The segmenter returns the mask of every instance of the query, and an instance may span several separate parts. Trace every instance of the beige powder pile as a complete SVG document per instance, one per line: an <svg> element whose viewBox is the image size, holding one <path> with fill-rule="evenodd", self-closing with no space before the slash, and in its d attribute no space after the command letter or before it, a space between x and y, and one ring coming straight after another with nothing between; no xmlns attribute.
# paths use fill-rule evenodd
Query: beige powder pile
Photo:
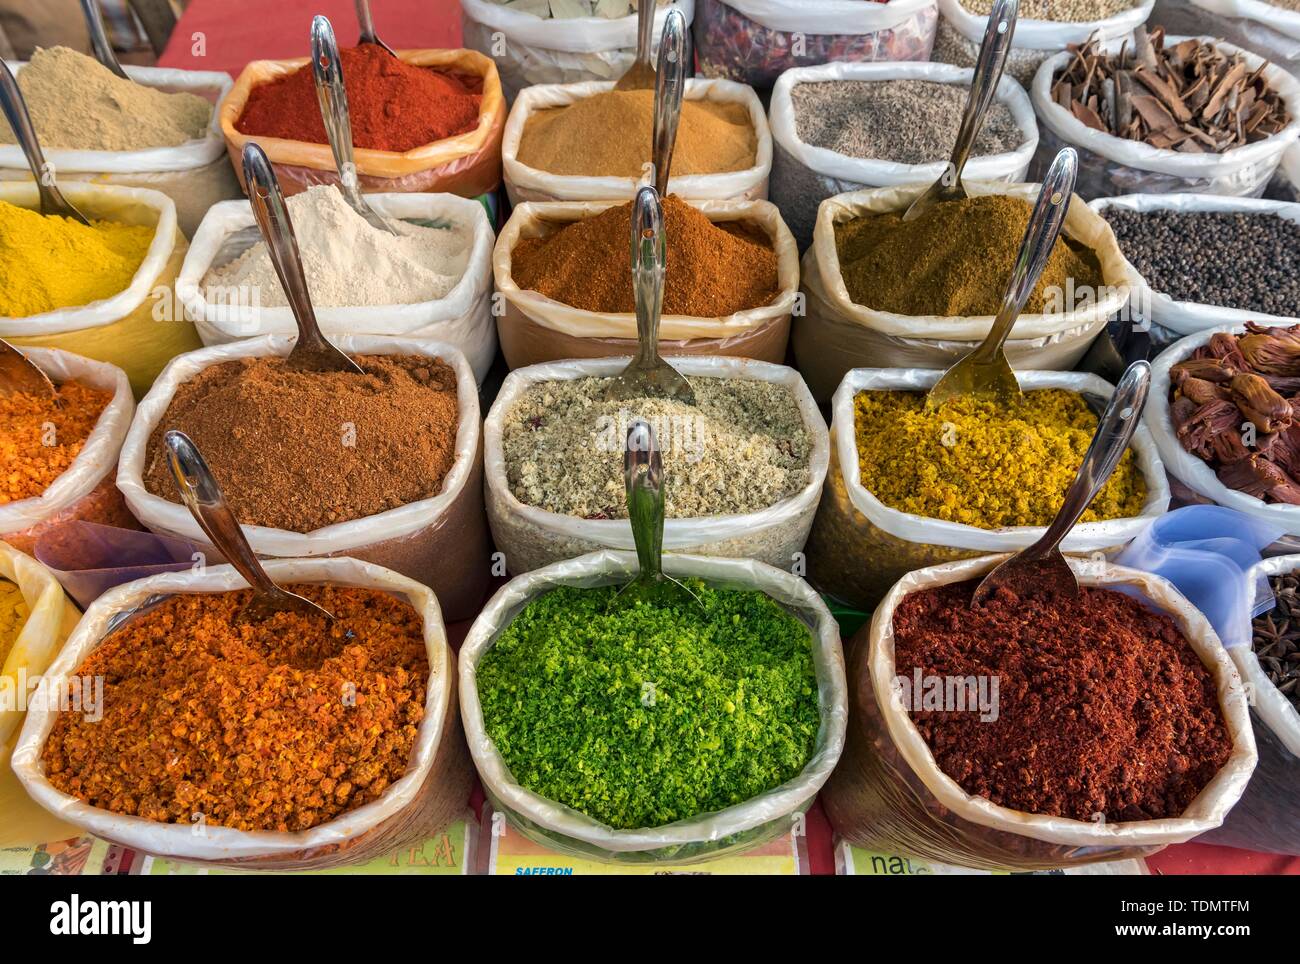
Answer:
<svg viewBox="0 0 1300 964"><path fill-rule="evenodd" d="M127 151L176 146L203 137L214 107L205 99L190 93L167 93L122 79L90 57L62 46L37 50L31 61L19 71L17 80L42 147L87 150ZM13 144L16 140L7 122L0 118L0 141Z"/></svg>

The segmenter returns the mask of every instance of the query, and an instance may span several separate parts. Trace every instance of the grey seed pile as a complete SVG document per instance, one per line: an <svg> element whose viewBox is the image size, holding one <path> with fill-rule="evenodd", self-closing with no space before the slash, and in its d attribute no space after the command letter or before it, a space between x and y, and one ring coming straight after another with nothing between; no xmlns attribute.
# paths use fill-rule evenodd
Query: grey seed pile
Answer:
<svg viewBox="0 0 1300 964"><path fill-rule="evenodd" d="M1017 13L1020 18L1063 22L1090 22L1109 18L1135 6L1134 0L1023 0ZM973 13L984 16L991 13L993 0L961 0L963 6Z"/></svg>
<svg viewBox="0 0 1300 964"><path fill-rule="evenodd" d="M1178 300L1228 307L1290 317L1300 315L1300 224L1275 215L1228 212L1130 211L1106 208L1103 214L1112 227L1122 250L1153 290Z"/></svg>
<svg viewBox="0 0 1300 964"><path fill-rule="evenodd" d="M921 164L947 160L955 143L968 93L967 86L912 79L897 79L884 81L832 81L797 85L791 92L798 136L804 143L856 158L883 160L907 164ZM1003 153L1016 149L1025 139L1006 104L994 102L987 112L973 150L975 156Z"/></svg>
<svg viewBox="0 0 1300 964"><path fill-rule="evenodd" d="M1300 711L1300 600L1297 596L1300 589L1300 582L1294 572L1280 576L1270 577L1269 582L1276 598L1276 608L1253 620L1253 648L1266 675L1290 701Z"/></svg>

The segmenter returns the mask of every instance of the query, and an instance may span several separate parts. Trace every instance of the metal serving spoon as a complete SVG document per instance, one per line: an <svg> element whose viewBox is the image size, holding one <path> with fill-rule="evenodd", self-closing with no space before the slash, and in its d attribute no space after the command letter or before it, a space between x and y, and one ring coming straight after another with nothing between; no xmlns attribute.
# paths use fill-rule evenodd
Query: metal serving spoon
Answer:
<svg viewBox="0 0 1300 964"><path fill-rule="evenodd" d="M1018 0L994 0L975 67L961 125L948 166L936 181L910 205L902 220L910 221L919 217L928 209L941 202L964 199L968 196L961 182L961 176L981 127L987 109L995 97L1013 37L1018 11Z"/></svg>
<svg viewBox="0 0 1300 964"><path fill-rule="evenodd" d="M316 92L323 122L339 174L339 188L347 203L372 226L391 235L397 236L395 229L367 204L360 191L353 151L353 141L347 97L342 74L341 61L332 25L324 15L317 15L312 21L311 34L312 66Z"/></svg>
<svg viewBox="0 0 1300 964"><path fill-rule="evenodd" d="M355 0L356 13L360 28L358 44L369 43L379 46L392 56L397 57L396 52L377 35L372 17L368 0Z"/></svg>
<svg viewBox="0 0 1300 964"><path fill-rule="evenodd" d="M685 17L680 10L671 9L667 15L658 53L655 85L652 156L656 189L661 199L667 196L670 169L680 117L685 81L686 39Z"/></svg>
<svg viewBox="0 0 1300 964"><path fill-rule="evenodd" d="M631 261L637 319L638 351L629 364L606 388L606 398L615 400L651 396L672 398L694 405L695 394L688 380L659 355L657 345L662 306L666 259L662 206L654 187L644 186L638 190L631 213Z"/></svg>
<svg viewBox="0 0 1300 964"><path fill-rule="evenodd" d="M0 395L10 395L20 393L38 397L49 396L57 407L60 401L57 389L43 370L7 341L0 339Z"/></svg>
<svg viewBox="0 0 1300 964"><path fill-rule="evenodd" d="M1004 345L1020 313L1038 281L1059 235L1069 208L1076 180L1078 158L1074 148L1065 148L1058 153L1045 177L1028 223L999 312L985 339L945 372L928 393L925 407L932 409L957 396L965 394L991 396L1004 401L1020 394L1019 385L1005 352Z"/></svg>
<svg viewBox="0 0 1300 964"><path fill-rule="evenodd" d="M629 426L624 457L624 474L628 511L637 553L639 570L636 576L617 593L610 603L611 608L629 608L641 603L664 605L675 603L699 604L698 598L684 584L662 571L663 539L665 509L662 462L652 427L645 420L637 419Z"/></svg>
<svg viewBox="0 0 1300 964"><path fill-rule="evenodd" d="M1146 361L1136 361L1128 368L1108 402L1080 467L1055 518L1039 540L998 565L981 582L972 597L972 606L980 603L1001 586L1022 594L1026 591L1047 589L1061 594L1077 596L1079 592L1077 579L1059 549L1059 545L1112 474L1138 426L1150 383L1151 367Z"/></svg>
<svg viewBox="0 0 1300 964"><path fill-rule="evenodd" d="M328 341L321 332L314 313L293 228L278 183L266 154L256 143L248 143L243 150L243 170L253 212L298 327L298 338L286 360L289 365L298 369L321 372L338 371L365 374L360 366Z"/></svg>
<svg viewBox="0 0 1300 964"><path fill-rule="evenodd" d="M636 56L633 63L615 85L614 90L625 91L651 89L655 86L656 78L655 68L651 63L651 51L653 36L653 26L658 0L638 0L638 34Z"/></svg>
<svg viewBox="0 0 1300 964"><path fill-rule="evenodd" d="M101 11L96 0L81 0L81 5L89 33L94 56L104 66L120 78L130 80L117 58L107 35Z"/></svg>
<svg viewBox="0 0 1300 964"><path fill-rule="evenodd" d="M55 182L54 169L45 160L23 97L15 79L7 64L0 60L0 106L32 170L40 198L40 212L46 216L64 216L89 227L89 220L62 196Z"/></svg>
<svg viewBox="0 0 1300 964"><path fill-rule="evenodd" d="M260 620L278 611L294 611L323 617L332 622L333 614L307 599L277 586L260 564L200 451L190 438L180 431L170 430L164 437L168 460L181 498L208 539L217 550L249 584L254 596L235 618Z"/></svg>

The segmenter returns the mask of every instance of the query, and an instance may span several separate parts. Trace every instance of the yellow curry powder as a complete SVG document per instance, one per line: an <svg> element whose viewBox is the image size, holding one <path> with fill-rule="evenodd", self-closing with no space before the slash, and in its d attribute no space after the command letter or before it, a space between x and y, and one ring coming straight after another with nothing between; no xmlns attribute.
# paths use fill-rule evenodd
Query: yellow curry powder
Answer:
<svg viewBox="0 0 1300 964"><path fill-rule="evenodd" d="M1098 422L1082 396L1056 388L1026 392L1009 405L966 396L949 401L934 412L925 411L923 393L896 391L861 392L855 397L855 425L862 485L889 507L916 515L989 529L1011 526L1046 526L1054 518L1084 456ZM1081 519L1086 522L1135 516L1141 512L1148 490L1131 448Z"/></svg>
<svg viewBox="0 0 1300 964"><path fill-rule="evenodd" d="M18 586L7 580L0 577L0 667L2 667L30 615L30 611Z"/></svg>
<svg viewBox="0 0 1300 964"><path fill-rule="evenodd" d="M73 463L112 398L112 393L71 381L58 386L59 406L55 406L49 398L21 392L0 396L0 505L38 496Z"/></svg>
<svg viewBox="0 0 1300 964"><path fill-rule="evenodd" d="M67 218L56 216L46 217L37 212L0 201L0 317L25 317L62 308L80 306L115 295L128 287L145 257L155 233L155 227L94 219L89 227Z"/></svg>

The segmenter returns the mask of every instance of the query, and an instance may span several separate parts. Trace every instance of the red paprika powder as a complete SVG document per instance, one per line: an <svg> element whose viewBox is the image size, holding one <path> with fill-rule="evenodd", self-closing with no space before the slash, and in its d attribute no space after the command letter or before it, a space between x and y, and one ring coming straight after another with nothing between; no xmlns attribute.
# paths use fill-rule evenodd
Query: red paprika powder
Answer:
<svg viewBox="0 0 1300 964"><path fill-rule="evenodd" d="M355 147L396 152L403 152L474 129L478 122L482 92L471 89L473 81L398 60L371 43L341 50L340 55ZM253 88L235 128L244 134L328 144L316 94L310 63L292 73Z"/></svg>

